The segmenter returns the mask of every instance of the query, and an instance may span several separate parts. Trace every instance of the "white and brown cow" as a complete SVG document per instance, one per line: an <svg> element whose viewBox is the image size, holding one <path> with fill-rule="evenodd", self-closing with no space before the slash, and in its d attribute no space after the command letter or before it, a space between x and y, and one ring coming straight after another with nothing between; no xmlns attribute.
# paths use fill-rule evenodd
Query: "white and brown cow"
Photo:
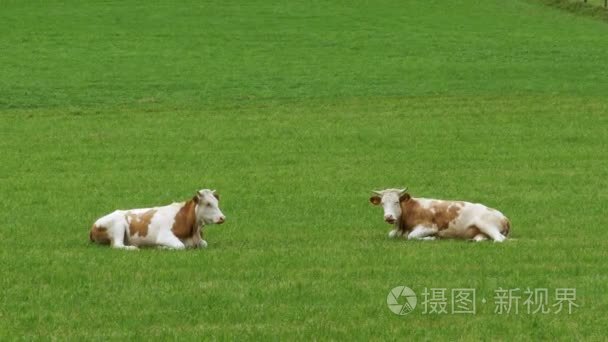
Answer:
<svg viewBox="0 0 608 342"><path fill-rule="evenodd" d="M90 240L102 244L108 244L115 248L136 249L140 246L160 246L173 249L196 248L203 248L207 246L207 242L203 238L203 229L206 224L222 224L226 219L219 207L219 195L213 190L204 189L197 192L193 198L185 202L175 203L166 206L150 208L125 210L117 210L98 219L94 224L90 232Z"/></svg>
<svg viewBox="0 0 608 342"><path fill-rule="evenodd" d="M469 239L480 241L490 238L496 242L503 242L510 232L510 222L502 213L484 205L461 201L450 201L420 198L413 198L407 193L407 189L387 189L380 191L374 191L369 201L376 206L382 204L384 211L384 220L388 223L394 225L394 229L388 233L390 238L405 236L409 239L417 239L432 240L436 238L452 238Z"/></svg>

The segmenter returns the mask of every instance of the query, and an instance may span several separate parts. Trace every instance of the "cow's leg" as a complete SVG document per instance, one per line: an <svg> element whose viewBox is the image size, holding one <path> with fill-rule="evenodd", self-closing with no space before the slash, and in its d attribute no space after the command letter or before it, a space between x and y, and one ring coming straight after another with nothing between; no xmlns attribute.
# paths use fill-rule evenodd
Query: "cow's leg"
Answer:
<svg viewBox="0 0 608 342"><path fill-rule="evenodd" d="M158 237L157 244L160 246L172 249L185 249L185 247L184 243L177 238L172 232L168 232L164 234L162 234Z"/></svg>
<svg viewBox="0 0 608 342"><path fill-rule="evenodd" d="M202 230L197 228L197 230L193 233L192 237L182 240L186 248L206 248L208 245L207 240L206 242L203 238L203 232Z"/></svg>
<svg viewBox="0 0 608 342"><path fill-rule="evenodd" d="M200 241L198 247L201 248L205 248L209 245L208 244L206 240L204 240L204 230L202 227L200 230Z"/></svg>
<svg viewBox="0 0 608 342"><path fill-rule="evenodd" d="M127 223L126 222L114 225L112 230L111 245L113 248L129 250L138 250L138 247L130 245L124 245L125 238L127 234Z"/></svg>
<svg viewBox="0 0 608 342"><path fill-rule="evenodd" d="M183 241L183 242L186 248L205 248L209 245L208 244L205 240L199 239L190 239Z"/></svg>
<svg viewBox="0 0 608 342"><path fill-rule="evenodd" d="M184 242L185 247L188 248L206 248L208 245L207 241L204 240L199 237L197 238L192 238L185 241Z"/></svg>
<svg viewBox="0 0 608 342"><path fill-rule="evenodd" d="M481 233L476 235L475 235L472 240L476 242L479 242L487 240L488 238L485 234Z"/></svg>
<svg viewBox="0 0 608 342"><path fill-rule="evenodd" d="M481 223L476 225L482 233L486 234L489 237L496 242L502 242L507 239L506 238L505 236L500 233L500 231L499 227L489 224L485 223Z"/></svg>
<svg viewBox="0 0 608 342"><path fill-rule="evenodd" d="M388 237L392 239L395 238L399 237L403 235L403 232L401 231L397 228L395 228L388 233Z"/></svg>
<svg viewBox="0 0 608 342"><path fill-rule="evenodd" d="M433 240L436 238L432 235L435 235L437 233L437 229L423 226L417 226L413 228L413 230L408 234L407 238L411 240L411 239L428 240Z"/></svg>

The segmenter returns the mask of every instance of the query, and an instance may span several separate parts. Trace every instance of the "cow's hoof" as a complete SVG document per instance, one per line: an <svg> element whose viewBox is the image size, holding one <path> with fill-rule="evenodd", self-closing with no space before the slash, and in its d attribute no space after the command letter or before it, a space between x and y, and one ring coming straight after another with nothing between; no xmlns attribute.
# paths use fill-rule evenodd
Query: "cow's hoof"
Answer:
<svg viewBox="0 0 608 342"><path fill-rule="evenodd" d="M399 235L399 234L398 230L394 229L396 230L393 230L388 233L388 237L392 239L398 237Z"/></svg>
<svg viewBox="0 0 608 342"><path fill-rule="evenodd" d="M208 244L207 241L203 240L202 239L199 245L199 248L207 248Z"/></svg>
<svg viewBox="0 0 608 342"><path fill-rule="evenodd" d="M132 246L130 245L128 246L124 246L123 249L132 251L136 251L140 249L136 246Z"/></svg>
<svg viewBox="0 0 608 342"><path fill-rule="evenodd" d="M496 243L501 243L505 241L506 239L505 237L501 235L501 236L493 241Z"/></svg>

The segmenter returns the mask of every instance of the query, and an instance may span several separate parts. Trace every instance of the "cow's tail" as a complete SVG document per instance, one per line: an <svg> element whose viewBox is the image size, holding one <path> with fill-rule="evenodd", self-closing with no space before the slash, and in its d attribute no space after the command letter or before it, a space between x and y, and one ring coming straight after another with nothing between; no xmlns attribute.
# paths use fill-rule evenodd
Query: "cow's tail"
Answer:
<svg viewBox="0 0 608 342"><path fill-rule="evenodd" d="M93 225L90 230L89 235L89 239L91 243L97 242L97 240L99 233L97 225L93 224Z"/></svg>
<svg viewBox="0 0 608 342"><path fill-rule="evenodd" d="M503 220L503 235L506 237L508 237L510 233L511 229L511 224L509 219L505 218Z"/></svg>
<svg viewBox="0 0 608 342"><path fill-rule="evenodd" d="M102 226L93 225L90 231L89 236L90 241L102 244L110 244L110 239L107 232L107 228L106 228Z"/></svg>

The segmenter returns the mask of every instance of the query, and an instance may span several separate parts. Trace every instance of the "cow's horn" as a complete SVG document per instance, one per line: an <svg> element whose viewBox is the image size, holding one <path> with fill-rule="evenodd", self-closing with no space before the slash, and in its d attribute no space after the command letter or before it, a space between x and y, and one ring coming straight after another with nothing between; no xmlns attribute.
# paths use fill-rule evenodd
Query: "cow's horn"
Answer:
<svg viewBox="0 0 608 342"><path fill-rule="evenodd" d="M407 187L403 189L401 189L399 194L401 195L405 194L408 188Z"/></svg>
<svg viewBox="0 0 608 342"><path fill-rule="evenodd" d="M372 193L376 195L381 196L382 195L381 192L374 190L372 190Z"/></svg>

